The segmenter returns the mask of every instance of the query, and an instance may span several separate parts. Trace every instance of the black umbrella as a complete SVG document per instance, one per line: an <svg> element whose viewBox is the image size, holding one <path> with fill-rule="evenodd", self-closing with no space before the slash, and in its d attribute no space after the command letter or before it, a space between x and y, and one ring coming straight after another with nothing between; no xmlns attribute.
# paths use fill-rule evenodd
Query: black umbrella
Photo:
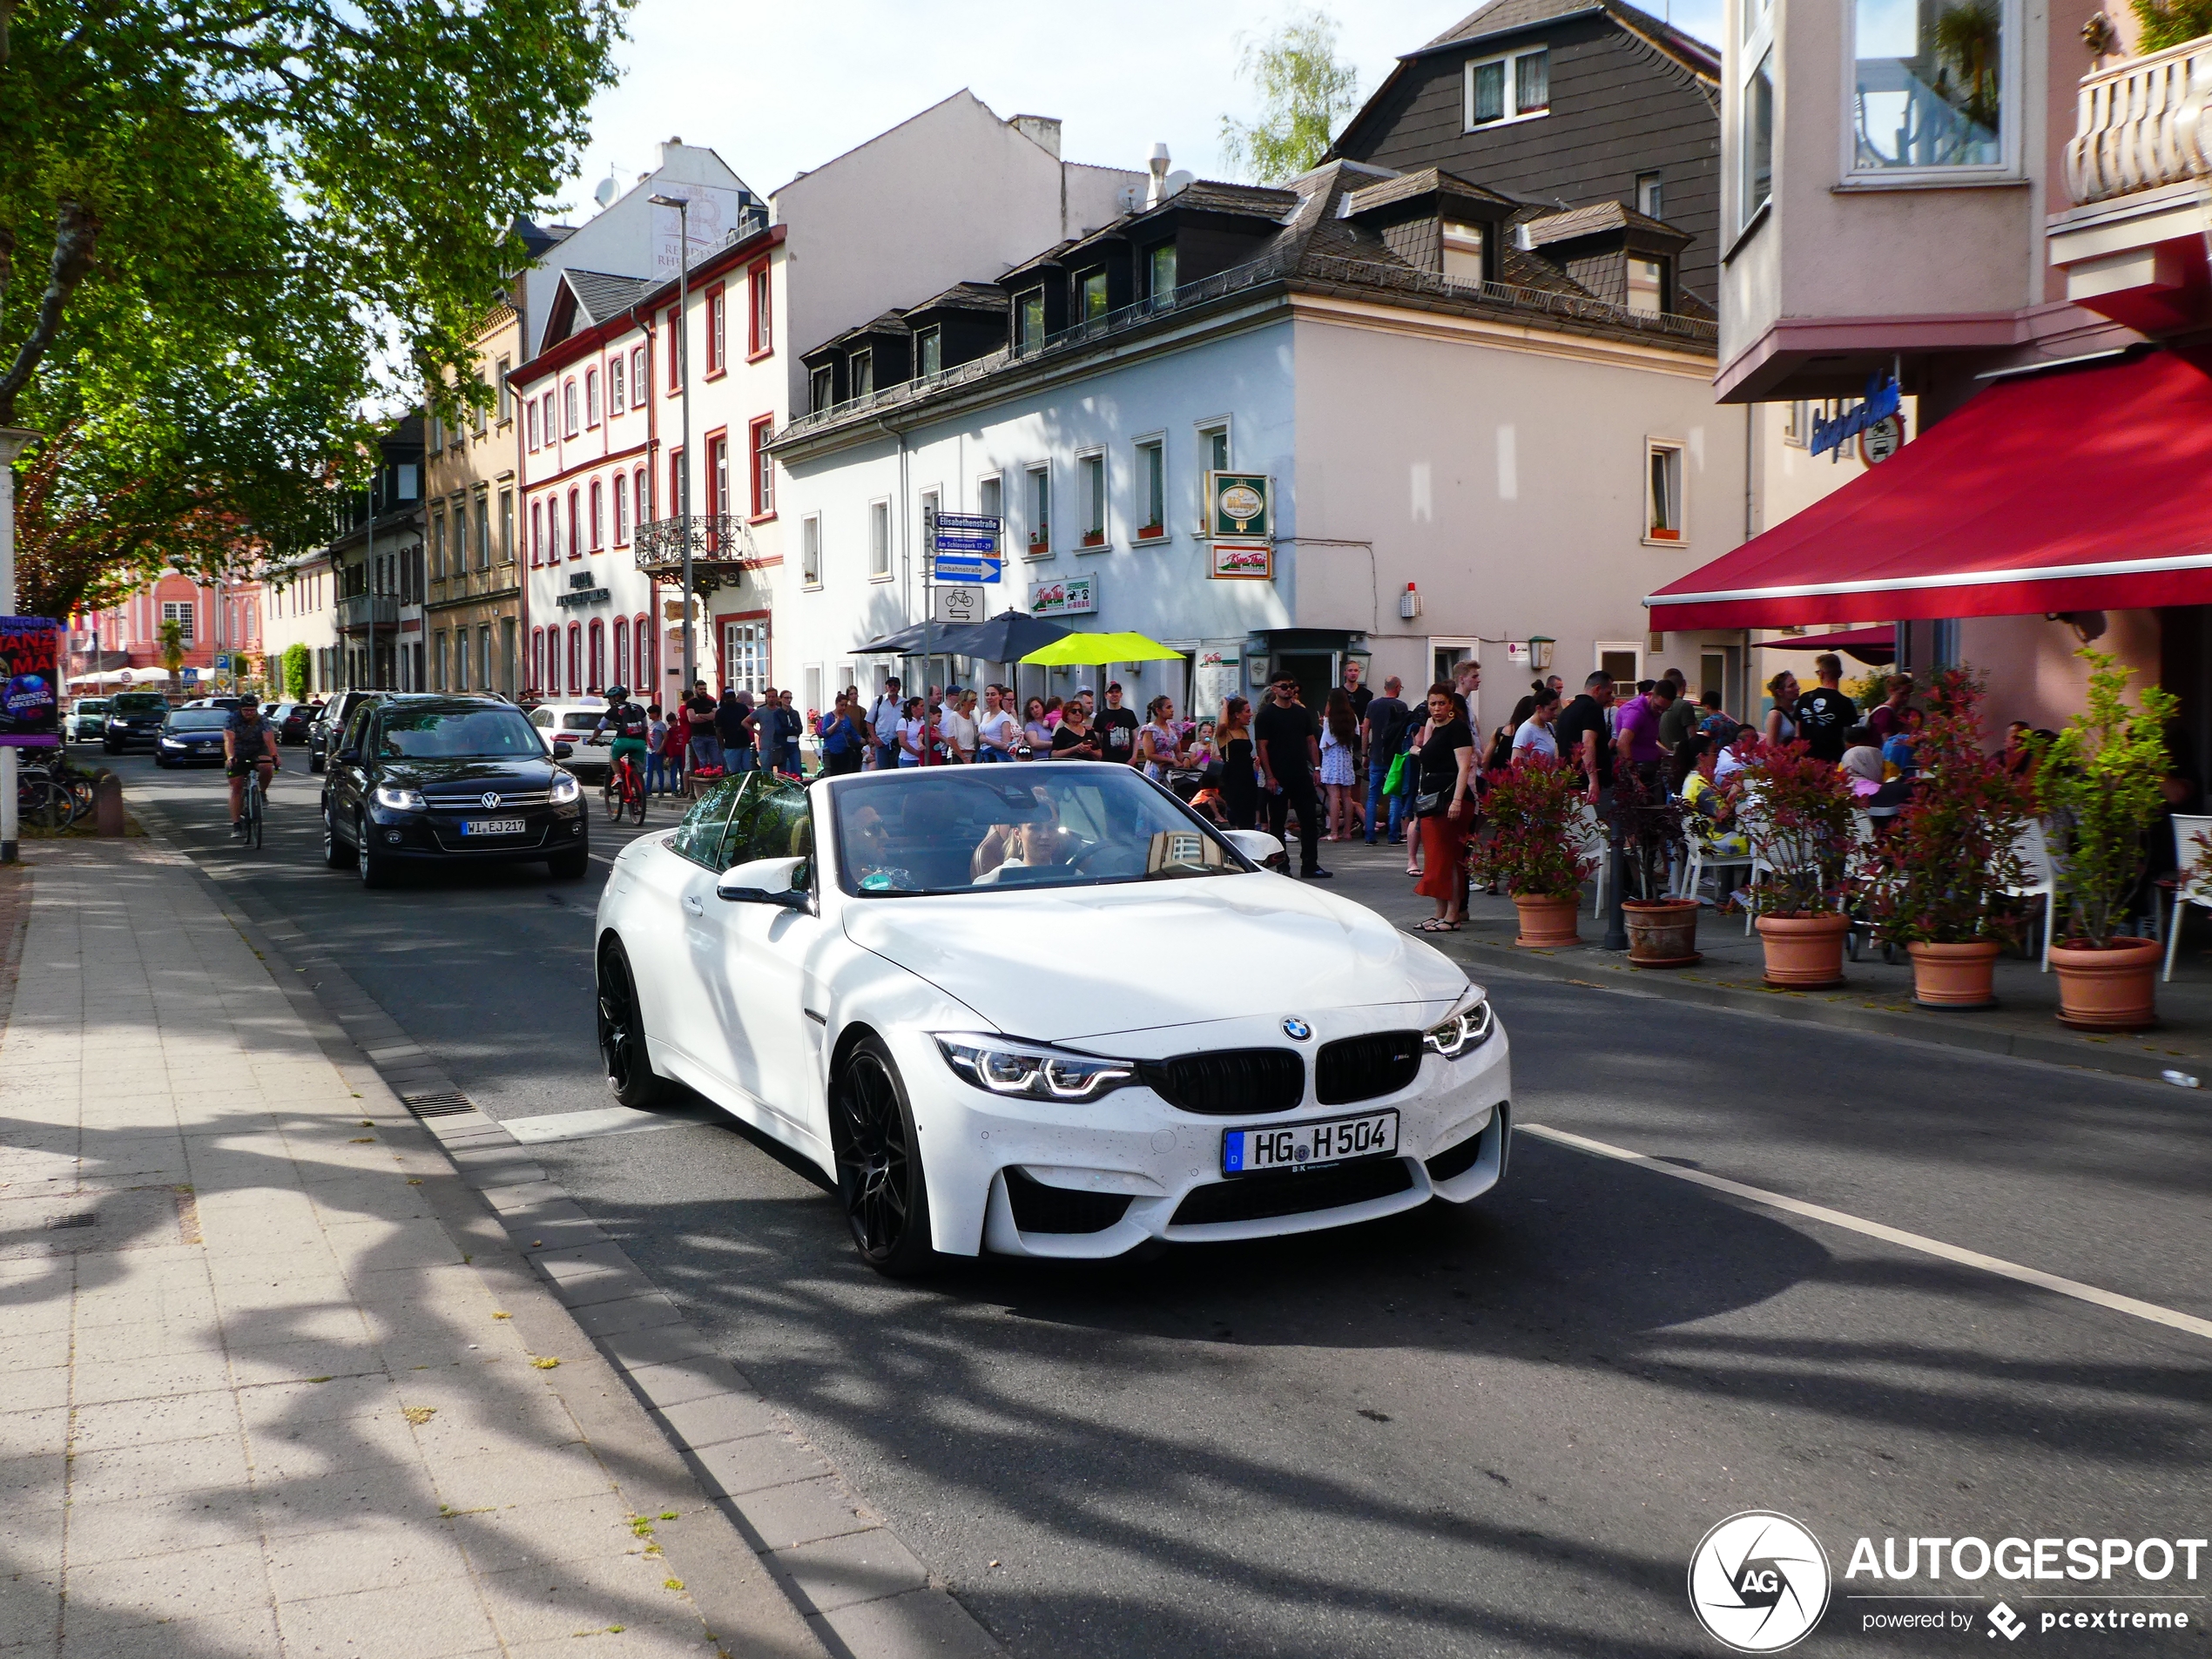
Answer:
<svg viewBox="0 0 2212 1659"><path fill-rule="evenodd" d="M1072 633L1072 629L1010 609L977 624L941 628L931 642L934 650L943 654L970 658L990 663L1012 663Z"/></svg>
<svg viewBox="0 0 2212 1659"><path fill-rule="evenodd" d="M854 654L878 654L882 653L904 655L919 653L924 644L924 624L915 624L854 648ZM933 629L930 643L934 649L948 631L945 624L938 624Z"/></svg>

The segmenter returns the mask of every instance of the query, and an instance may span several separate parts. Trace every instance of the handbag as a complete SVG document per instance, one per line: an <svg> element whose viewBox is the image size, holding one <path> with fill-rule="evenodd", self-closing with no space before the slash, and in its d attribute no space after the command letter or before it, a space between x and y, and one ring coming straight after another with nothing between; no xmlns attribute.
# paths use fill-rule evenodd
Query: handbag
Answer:
<svg viewBox="0 0 2212 1659"><path fill-rule="evenodd" d="M1382 794L1393 797L1400 792L1406 774L1407 756L1402 752L1392 757L1382 788Z"/></svg>
<svg viewBox="0 0 2212 1659"><path fill-rule="evenodd" d="M1414 793L1413 803L1413 816L1422 818L1442 815L1447 792L1440 788Z"/></svg>

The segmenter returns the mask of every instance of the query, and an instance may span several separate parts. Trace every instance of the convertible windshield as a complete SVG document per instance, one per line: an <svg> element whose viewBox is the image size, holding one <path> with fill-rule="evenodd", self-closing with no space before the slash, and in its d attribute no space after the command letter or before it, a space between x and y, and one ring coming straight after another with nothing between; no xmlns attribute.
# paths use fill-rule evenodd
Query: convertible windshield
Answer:
<svg viewBox="0 0 2212 1659"><path fill-rule="evenodd" d="M518 711L509 708L473 708L466 709L403 709L388 711L381 720L379 752L386 759L464 759L511 756L542 756L546 751L537 733Z"/></svg>
<svg viewBox="0 0 2212 1659"><path fill-rule="evenodd" d="M1181 803L1130 772L1112 767L1062 765L901 772L846 783L834 791L841 885L848 894L869 896L910 895L1006 887L1060 887L1241 873L1254 867Z"/></svg>

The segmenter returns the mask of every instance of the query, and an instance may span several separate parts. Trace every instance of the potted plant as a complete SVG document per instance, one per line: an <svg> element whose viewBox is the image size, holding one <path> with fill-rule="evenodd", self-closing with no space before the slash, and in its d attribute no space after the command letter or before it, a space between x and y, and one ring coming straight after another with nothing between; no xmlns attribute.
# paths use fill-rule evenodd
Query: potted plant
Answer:
<svg viewBox="0 0 2212 1659"><path fill-rule="evenodd" d="M1844 860L1851 840L1854 798L1838 767L1813 757L1804 740L1777 745L1761 741L1753 747L1743 779L1742 825L1757 858L1750 895L1764 948L1765 983L1776 988L1823 989L1843 984L1842 959L1850 920L1839 907Z"/></svg>
<svg viewBox="0 0 2212 1659"><path fill-rule="evenodd" d="M1676 860L1686 855L1685 804L1631 766L1619 770L1604 819L1621 854L1624 923L1629 941L1629 965L1642 968L1674 968L1693 965L1702 960L1695 943L1700 907L1695 899L1676 899L1668 892Z"/></svg>
<svg viewBox="0 0 2212 1659"><path fill-rule="evenodd" d="M2066 938L2050 952L2060 988L2060 1021L2073 1027L2101 1030L2141 1030L2155 1023L2155 970L2160 954L2156 941L2118 936L2127 902L2147 867L2143 834L2156 822L2165 805L2161 788L2170 764L2162 730L2178 709L2178 699L2157 686L2145 686L2132 708L2124 695L2131 673L2114 655L2085 648L2078 653L2090 666L2085 707L2039 755L2037 772L2043 806L2060 830L2054 857L2066 907Z"/></svg>
<svg viewBox="0 0 2212 1659"><path fill-rule="evenodd" d="M1534 948L1559 948L1577 943L1581 882L1596 867L1585 831L1582 775L1546 757L1526 755L1487 773L1484 807L1487 827L1484 836L1471 843L1470 863L1474 880L1501 885L1513 899L1520 917L1519 946Z"/></svg>
<svg viewBox="0 0 2212 1659"><path fill-rule="evenodd" d="M2033 809L2033 794L2024 780L2009 776L2000 756L1985 752L1979 715L1984 687L1969 670L1939 670L1930 690L1930 711L1916 745L1920 779L1883 846L1867 901L1885 938L1905 945L1913 966L1915 1001L1925 1008L1959 1009L1994 1008L1993 968L2006 927L2005 894L2023 882L2018 839Z"/></svg>

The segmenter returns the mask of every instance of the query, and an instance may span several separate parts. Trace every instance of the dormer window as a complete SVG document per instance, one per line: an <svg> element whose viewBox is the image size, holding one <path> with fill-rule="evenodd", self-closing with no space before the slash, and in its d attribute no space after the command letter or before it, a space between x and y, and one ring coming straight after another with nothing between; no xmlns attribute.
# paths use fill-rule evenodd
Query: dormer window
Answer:
<svg viewBox="0 0 2212 1659"><path fill-rule="evenodd" d="M1177 246L1172 241L1160 245L1150 250L1149 260L1150 283L1149 293L1155 301L1163 301L1172 296L1177 286Z"/></svg>
<svg viewBox="0 0 2212 1659"><path fill-rule="evenodd" d="M940 374L942 369L942 350L941 328L934 326L919 330L915 336L915 374L917 379L928 379Z"/></svg>
<svg viewBox="0 0 2212 1659"><path fill-rule="evenodd" d="M810 377L810 409L818 412L829 408L834 401L834 371L833 366L826 365L813 369Z"/></svg>
<svg viewBox="0 0 2212 1659"><path fill-rule="evenodd" d="M1042 346L1045 330L1044 290L1041 287L1026 291L1016 296L1015 303L1015 347L1017 354L1035 351Z"/></svg>
<svg viewBox="0 0 2212 1659"><path fill-rule="evenodd" d="M1481 224L1446 220L1441 226L1442 256L1442 274L1447 281L1477 287L1486 280L1485 250L1487 227Z"/></svg>
<svg viewBox="0 0 2212 1659"><path fill-rule="evenodd" d="M1667 261L1662 259L1630 253L1626 260L1626 306L1632 314L1659 316L1666 310Z"/></svg>
<svg viewBox="0 0 2212 1659"><path fill-rule="evenodd" d="M855 398L868 395L874 389L872 350L863 349L853 353L849 361L849 381L851 395Z"/></svg>
<svg viewBox="0 0 2212 1659"><path fill-rule="evenodd" d="M1538 47L1469 63L1466 71L1466 125L1468 130L1545 115L1549 111L1548 47Z"/></svg>
<svg viewBox="0 0 2212 1659"><path fill-rule="evenodd" d="M1084 273L1079 280L1080 302L1079 320L1086 322L1105 316L1109 309L1107 273L1103 269Z"/></svg>

